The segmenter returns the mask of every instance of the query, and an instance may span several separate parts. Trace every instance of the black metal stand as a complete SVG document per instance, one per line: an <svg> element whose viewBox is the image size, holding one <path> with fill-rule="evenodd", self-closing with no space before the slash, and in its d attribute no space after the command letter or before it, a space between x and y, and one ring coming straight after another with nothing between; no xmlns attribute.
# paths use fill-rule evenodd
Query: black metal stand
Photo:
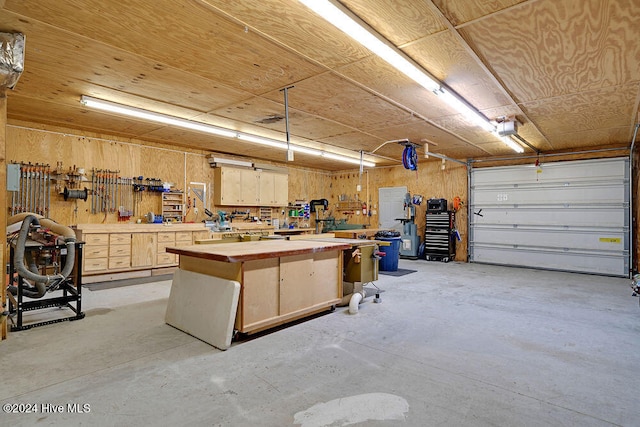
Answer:
<svg viewBox="0 0 640 427"><path fill-rule="evenodd" d="M48 298L44 297L32 300L23 295L24 288L23 279L14 266L14 245L11 246L10 254L9 284L17 283L17 295L13 296L7 289L10 320L16 317L16 322L11 325L11 331L18 331L36 327L66 321L71 321L84 318L85 314L81 311L82 253L84 242L75 242L75 250L74 269L68 278L59 285L58 289L52 292L58 293L62 290L62 295L55 296ZM32 323L26 325L22 322L24 312L54 307L71 310L75 315ZM46 245L31 241L25 247L25 252L40 253L44 251L54 252L60 256L61 265L64 265L67 249L65 245Z"/></svg>

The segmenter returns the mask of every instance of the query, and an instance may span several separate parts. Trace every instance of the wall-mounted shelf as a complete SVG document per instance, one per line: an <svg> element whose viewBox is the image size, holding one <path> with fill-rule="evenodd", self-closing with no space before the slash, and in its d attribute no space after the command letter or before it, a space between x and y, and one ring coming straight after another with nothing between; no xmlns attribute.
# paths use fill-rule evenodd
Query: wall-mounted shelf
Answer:
<svg viewBox="0 0 640 427"><path fill-rule="evenodd" d="M337 203L336 208L339 211L350 211L357 210L362 208L362 202L358 201L341 201Z"/></svg>
<svg viewBox="0 0 640 427"><path fill-rule="evenodd" d="M168 192L162 193L162 215L164 221L183 222L184 210L184 192L171 191L173 192Z"/></svg>

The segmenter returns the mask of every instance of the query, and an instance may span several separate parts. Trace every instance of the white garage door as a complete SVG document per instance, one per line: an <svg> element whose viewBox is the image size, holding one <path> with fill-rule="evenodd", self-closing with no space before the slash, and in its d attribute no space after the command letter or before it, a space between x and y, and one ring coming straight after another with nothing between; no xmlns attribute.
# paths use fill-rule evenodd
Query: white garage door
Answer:
<svg viewBox="0 0 640 427"><path fill-rule="evenodd" d="M620 276L629 276L629 170L627 157L610 159L562 162L544 164L541 169L528 165L475 169L471 170L469 256L471 262L499 264Z"/></svg>

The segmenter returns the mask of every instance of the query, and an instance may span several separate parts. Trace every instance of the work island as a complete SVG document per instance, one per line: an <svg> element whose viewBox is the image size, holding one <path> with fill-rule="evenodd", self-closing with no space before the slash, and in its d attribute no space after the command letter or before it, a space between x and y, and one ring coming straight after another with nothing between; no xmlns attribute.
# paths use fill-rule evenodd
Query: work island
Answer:
<svg viewBox="0 0 640 427"><path fill-rule="evenodd" d="M167 247L167 252L179 255L179 268L174 277L165 318L167 323L221 349L225 349L230 346L234 331L242 333L253 333L320 312L334 308L342 299L342 274L343 262L342 251L350 248L349 243L309 240L262 240L260 241Z"/></svg>

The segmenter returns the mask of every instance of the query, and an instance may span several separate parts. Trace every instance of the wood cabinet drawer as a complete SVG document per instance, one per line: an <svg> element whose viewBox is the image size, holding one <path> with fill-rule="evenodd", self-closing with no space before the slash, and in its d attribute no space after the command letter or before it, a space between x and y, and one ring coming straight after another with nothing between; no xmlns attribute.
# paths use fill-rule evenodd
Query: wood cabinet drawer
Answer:
<svg viewBox="0 0 640 427"><path fill-rule="evenodd" d="M90 245L85 246L83 254L85 259L107 258L109 254L109 247L105 245L106 246L98 246Z"/></svg>
<svg viewBox="0 0 640 427"><path fill-rule="evenodd" d="M110 245L109 248L109 257L130 256L131 252L131 248L130 244L126 244L128 245Z"/></svg>
<svg viewBox="0 0 640 427"><path fill-rule="evenodd" d="M179 242L186 241L191 242L192 240L192 232L176 232L175 235L175 240L176 242L181 241Z"/></svg>
<svg viewBox="0 0 640 427"><path fill-rule="evenodd" d="M87 234L85 235L84 235L82 240L87 244L85 245L108 245L109 241L109 235L107 234Z"/></svg>
<svg viewBox="0 0 640 427"><path fill-rule="evenodd" d="M107 270L108 264L108 258L99 258L97 259L88 259L84 260L83 265L83 271L88 272L98 271L103 270Z"/></svg>
<svg viewBox="0 0 640 427"><path fill-rule="evenodd" d="M158 233L157 234L157 241L158 243L165 242L171 242L171 243L175 242L175 232L160 232Z"/></svg>
<svg viewBox="0 0 640 427"><path fill-rule="evenodd" d="M119 269L128 269L130 266L130 257L128 256L120 256L116 257L110 257L108 262L108 266L110 270Z"/></svg>
<svg viewBox="0 0 640 427"><path fill-rule="evenodd" d="M174 243L158 243L157 248L157 252L158 254L162 253L166 253L166 248L169 247L174 247L177 245Z"/></svg>
<svg viewBox="0 0 640 427"><path fill-rule="evenodd" d="M119 234L110 234L109 237L109 244L112 245L117 244L115 245L130 244L131 240L131 234L123 234L117 233Z"/></svg>
<svg viewBox="0 0 640 427"><path fill-rule="evenodd" d="M157 265L169 265L176 264L176 255L169 253L158 253L157 258Z"/></svg>

